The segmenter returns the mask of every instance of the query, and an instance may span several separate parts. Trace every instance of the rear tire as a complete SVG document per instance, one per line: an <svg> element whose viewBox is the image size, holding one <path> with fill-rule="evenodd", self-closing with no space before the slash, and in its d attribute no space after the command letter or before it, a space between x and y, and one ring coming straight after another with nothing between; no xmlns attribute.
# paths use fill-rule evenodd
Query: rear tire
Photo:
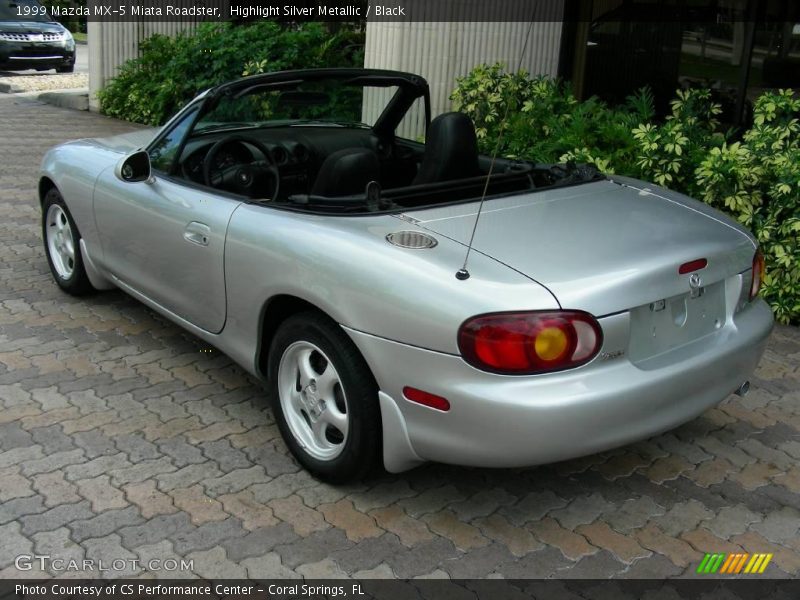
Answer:
<svg viewBox="0 0 800 600"><path fill-rule="evenodd" d="M56 67L57 74L58 73L73 73L75 68L75 64L70 64L72 65L62 66Z"/></svg>
<svg viewBox="0 0 800 600"><path fill-rule="evenodd" d="M381 424L377 385L368 367L356 347L339 325L320 313L304 312L288 318L278 329L271 343L267 370L271 402L280 431L292 454L313 475L328 482L339 483L361 479L382 466L381 455L382 447Z"/></svg>
<svg viewBox="0 0 800 600"><path fill-rule="evenodd" d="M42 205L42 230L46 256L54 280L63 291L76 296L88 294L96 291L90 282L84 266L80 243L81 235L60 193L55 187L46 192Z"/></svg>

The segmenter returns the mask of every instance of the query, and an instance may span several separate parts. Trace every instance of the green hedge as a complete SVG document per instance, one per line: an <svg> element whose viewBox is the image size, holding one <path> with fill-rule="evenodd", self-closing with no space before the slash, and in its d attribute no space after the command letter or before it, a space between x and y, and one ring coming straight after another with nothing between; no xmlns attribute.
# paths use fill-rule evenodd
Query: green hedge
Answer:
<svg viewBox="0 0 800 600"><path fill-rule="evenodd" d="M292 27L282 26L270 21L260 21L249 25L235 25L228 23L204 23L191 33L182 33L174 37L155 35L142 42L139 57L122 64L118 74L98 94L104 114L131 121L153 125L161 124L199 92L229 80L257 72L302 68L345 66L363 66L363 34L347 29L331 35L323 23L310 23Z"/></svg>
<svg viewBox="0 0 800 600"><path fill-rule="evenodd" d="M751 128L734 136L733 131L721 131L716 119L721 107L713 102L709 90L680 90L672 104L672 113L664 120L655 120L651 93L644 90L629 98L625 106L611 107L594 98L579 103L566 85L554 79L507 72L501 65L481 65L459 80L451 98L455 109L467 113L475 122L481 150L491 154L500 138L499 154L544 162L561 162L571 160L592 163L605 173L616 173L649 180L697 198L728 213L754 232L766 257L767 270L762 293L771 306L779 323L800 323L800 118L800 100L788 89L765 93L754 102ZM506 130L499 136L501 125Z"/></svg>

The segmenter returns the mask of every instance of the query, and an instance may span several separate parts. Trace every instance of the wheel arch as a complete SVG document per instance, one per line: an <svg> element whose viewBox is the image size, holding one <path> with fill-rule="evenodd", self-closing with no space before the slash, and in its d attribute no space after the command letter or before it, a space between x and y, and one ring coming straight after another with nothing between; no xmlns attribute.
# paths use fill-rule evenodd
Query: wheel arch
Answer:
<svg viewBox="0 0 800 600"><path fill-rule="evenodd" d="M57 188L57 186L53 180L49 176L45 175L40 178L38 185L38 192L40 207L43 203L46 195L51 189Z"/></svg>
<svg viewBox="0 0 800 600"><path fill-rule="evenodd" d="M259 330L255 366L261 379L266 379L270 346L276 332L282 323L292 316L302 312L311 311L321 314L334 322L338 322L331 315L316 304L293 294L277 294L265 301L261 309L259 320Z"/></svg>
<svg viewBox="0 0 800 600"><path fill-rule="evenodd" d="M385 441L386 419L383 415L387 410L381 397L380 388L375 378L374 371L356 342L346 328L342 328L338 320L332 317L330 313L313 302L291 294L278 294L268 299L261 308L260 321L255 366L257 373L268 385L273 385L267 381L268 366L270 359L270 346L281 324L293 316L305 312L312 312L324 318L337 328L341 328L344 337L350 340L353 348L363 364L370 379L378 392L374 399L378 418L377 439L379 465L386 469L387 459ZM395 452L397 444L392 443L388 446ZM404 470L411 467L405 466L395 471ZM419 464L422 460L418 459L412 465ZM394 465L391 459L389 464Z"/></svg>
<svg viewBox="0 0 800 600"><path fill-rule="evenodd" d="M340 321L317 303L290 293L281 293L273 296L264 302L260 313L255 365L258 376L266 382L270 345L277 330L285 320L296 314L308 311L315 312L330 320L334 324L341 325ZM375 382L377 383L372 367L355 341L351 339L351 341L369 370ZM350 334L345 330L345 334L350 338Z"/></svg>

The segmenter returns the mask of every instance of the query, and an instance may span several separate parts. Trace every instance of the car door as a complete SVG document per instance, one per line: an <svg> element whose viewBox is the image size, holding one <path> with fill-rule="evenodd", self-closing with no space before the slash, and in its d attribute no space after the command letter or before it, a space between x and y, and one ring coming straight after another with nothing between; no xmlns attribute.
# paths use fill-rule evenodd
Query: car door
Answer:
<svg viewBox="0 0 800 600"><path fill-rule="evenodd" d="M215 333L222 331L226 316L224 264L224 244L228 222L241 201L195 185L188 185L182 180L165 174L196 114L189 110L150 151L154 175L149 181L133 183L121 181L110 168L97 179L94 197L94 210L106 268L125 285L200 328Z"/></svg>

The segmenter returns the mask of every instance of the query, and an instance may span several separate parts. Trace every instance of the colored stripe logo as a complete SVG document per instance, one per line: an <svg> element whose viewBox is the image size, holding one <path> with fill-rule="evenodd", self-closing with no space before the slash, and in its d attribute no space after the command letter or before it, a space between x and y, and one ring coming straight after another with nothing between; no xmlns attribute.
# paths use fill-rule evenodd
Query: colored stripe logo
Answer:
<svg viewBox="0 0 800 600"><path fill-rule="evenodd" d="M723 553L706 553L703 559L697 569L697 574L738 574L742 573L749 574L763 574L774 555L770 553L758 553L754 554L740 553L733 553L729 554Z"/></svg>

